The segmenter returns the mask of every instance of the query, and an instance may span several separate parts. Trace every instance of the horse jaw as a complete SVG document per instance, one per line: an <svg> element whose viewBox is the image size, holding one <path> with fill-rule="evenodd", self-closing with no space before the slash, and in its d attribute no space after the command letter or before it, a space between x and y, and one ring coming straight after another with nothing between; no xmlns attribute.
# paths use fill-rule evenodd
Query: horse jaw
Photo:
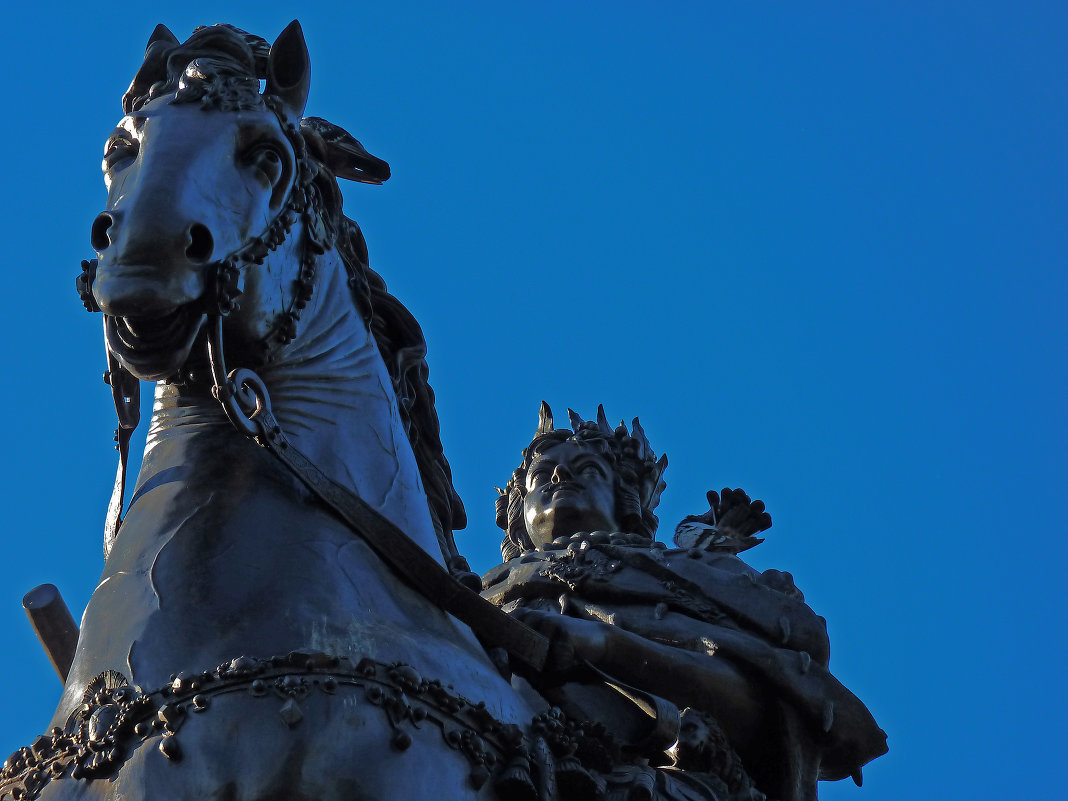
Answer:
<svg viewBox="0 0 1068 801"><path fill-rule="evenodd" d="M119 317L105 314L104 321L105 340L108 348L125 368L139 379L149 381L163 380L176 374L187 361L206 319L206 315L195 307L199 304L185 304L165 314L148 317Z"/></svg>

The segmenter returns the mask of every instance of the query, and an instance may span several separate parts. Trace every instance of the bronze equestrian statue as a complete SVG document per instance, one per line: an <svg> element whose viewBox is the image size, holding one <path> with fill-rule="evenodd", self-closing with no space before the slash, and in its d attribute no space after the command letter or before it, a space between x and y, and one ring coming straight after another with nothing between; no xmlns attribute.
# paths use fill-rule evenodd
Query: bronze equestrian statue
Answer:
<svg viewBox="0 0 1068 801"><path fill-rule="evenodd" d="M342 128L304 113L311 66L301 29L294 21L273 44L227 25L199 28L184 43L159 25L122 103L124 115L106 141L103 167L109 200L90 231L97 258L84 262L76 285L85 308L102 314L120 460L104 538L105 566L74 642L50 651L66 685L49 730L8 758L0 772L0 800L77 799L352 801L356 799L545 801L591 799L727 801L734 789L692 776L662 754L675 741L683 763L693 736L657 686L627 688L589 653L576 673L570 663L590 638L532 610L512 617L477 595L480 583L456 548L452 532L467 522L442 451L420 327L370 267L361 229L343 214L338 178L380 185L390 169ZM130 434L139 423L138 386L141 380L158 382L144 458L124 516L123 505ZM603 708L584 702L591 698L612 688ZM597 525L627 529L626 519L605 519Z"/></svg>

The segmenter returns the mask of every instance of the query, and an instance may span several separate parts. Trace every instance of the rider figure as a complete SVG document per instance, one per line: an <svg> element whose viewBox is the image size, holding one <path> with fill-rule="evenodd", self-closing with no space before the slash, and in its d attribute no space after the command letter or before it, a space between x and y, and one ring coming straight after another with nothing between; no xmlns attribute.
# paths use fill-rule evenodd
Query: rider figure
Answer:
<svg viewBox="0 0 1068 801"><path fill-rule="evenodd" d="M620 713L605 686L620 685L659 697L684 710L681 736L671 753L674 769L705 786L715 798L800 800L815 799L816 779L859 778L862 765L885 751L885 737L861 702L826 671L829 651L824 622L803 601L789 574L773 570L757 573L736 555L761 541L753 536L771 525L770 516L740 490L709 493L710 511L684 520L676 530L674 550L655 540L658 519L653 512L664 488L665 457L657 461L639 423L610 428L600 408L597 421L585 421L570 411L572 430L554 429L550 409L543 403L538 431L497 503L497 523L507 533L501 548L505 562L485 575L483 595L551 637L551 674L533 678L543 693L570 714L617 724Z"/></svg>

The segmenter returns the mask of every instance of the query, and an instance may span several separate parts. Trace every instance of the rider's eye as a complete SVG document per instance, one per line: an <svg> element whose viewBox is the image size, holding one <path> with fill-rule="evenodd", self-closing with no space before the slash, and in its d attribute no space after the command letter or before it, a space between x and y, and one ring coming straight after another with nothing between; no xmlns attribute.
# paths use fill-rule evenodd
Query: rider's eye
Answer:
<svg viewBox="0 0 1068 801"><path fill-rule="evenodd" d="M282 178L284 162L282 157L275 144L261 144L251 149L246 158L246 163L257 171L265 180L268 187L275 187Z"/></svg>
<svg viewBox="0 0 1068 801"><path fill-rule="evenodd" d="M528 486L533 487L547 480L551 472L550 467L540 467L531 471L528 476Z"/></svg>

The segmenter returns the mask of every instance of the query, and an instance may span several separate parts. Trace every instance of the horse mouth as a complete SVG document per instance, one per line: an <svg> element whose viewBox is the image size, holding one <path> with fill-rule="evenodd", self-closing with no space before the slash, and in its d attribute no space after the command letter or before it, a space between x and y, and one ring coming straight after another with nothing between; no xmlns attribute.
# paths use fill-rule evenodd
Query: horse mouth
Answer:
<svg viewBox="0 0 1068 801"><path fill-rule="evenodd" d="M193 308L193 304L186 304L148 316L105 316L105 334L108 346L115 355L134 375L143 380L160 380L171 376L179 370L187 359L205 318L202 312Z"/></svg>

